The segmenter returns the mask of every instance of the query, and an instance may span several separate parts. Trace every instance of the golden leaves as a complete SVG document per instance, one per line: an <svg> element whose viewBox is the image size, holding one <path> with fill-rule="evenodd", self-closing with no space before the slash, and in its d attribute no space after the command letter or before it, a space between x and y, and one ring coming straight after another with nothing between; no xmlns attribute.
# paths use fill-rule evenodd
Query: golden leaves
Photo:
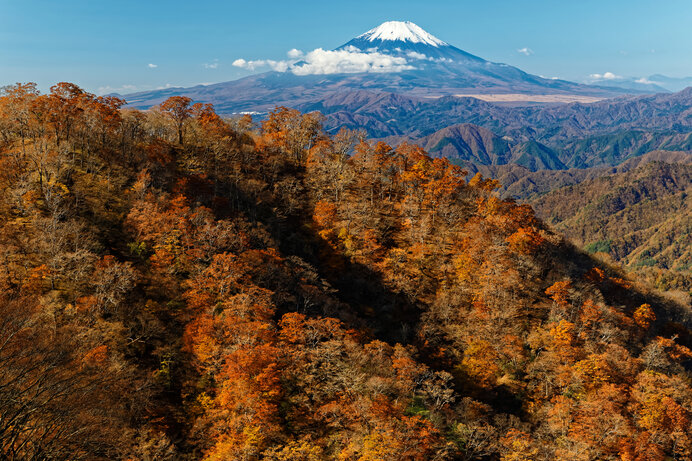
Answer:
<svg viewBox="0 0 692 461"><path fill-rule="evenodd" d="M656 320L656 316L652 309L650 304L643 304L635 310L633 316L635 323L645 330L649 328L654 321Z"/></svg>

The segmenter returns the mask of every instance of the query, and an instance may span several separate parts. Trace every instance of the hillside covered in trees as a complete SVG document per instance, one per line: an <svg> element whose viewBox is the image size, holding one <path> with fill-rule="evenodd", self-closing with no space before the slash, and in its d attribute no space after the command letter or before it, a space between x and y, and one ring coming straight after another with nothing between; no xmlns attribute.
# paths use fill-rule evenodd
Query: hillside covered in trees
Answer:
<svg viewBox="0 0 692 461"><path fill-rule="evenodd" d="M94 96L66 82L41 95L32 83L7 87L0 99L0 365L0 451L2 459L271 460L655 460L692 459L691 313L574 248L535 217L531 207L497 197L498 182L477 175L467 182L465 172L441 158L430 158L421 148L404 143L395 149L344 129L330 137L322 131L320 114L277 108L259 125L248 116L224 121L210 107L176 96L150 111L123 110L124 100Z"/></svg>
<svg viewBox="0 0 692 461"><path fill-rule="evenodd" d="M603 176L576 184L559 188L530 201L537 213L576 244L593 253L603 253L649 279L661 290L680 289L692 295L692 166L689 162L692 156L687 154L688 163L670 163L658 161L643 164L632 170Z"/></svg>

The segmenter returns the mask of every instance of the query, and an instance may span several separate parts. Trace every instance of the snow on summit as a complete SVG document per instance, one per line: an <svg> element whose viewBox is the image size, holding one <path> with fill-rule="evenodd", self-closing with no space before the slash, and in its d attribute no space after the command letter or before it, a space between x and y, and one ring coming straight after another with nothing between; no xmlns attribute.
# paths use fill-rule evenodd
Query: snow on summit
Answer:
<svg viewBox="0 0 692 461"><path fill-rule="evenodd" d="M363 39L372 42L377 40L386 41L401 41L415 43L421 43L436 47L441 46L447 46L447 43L430 34L415 24L409 21L388 21L373 29L372 29L356 38Z"/></svg>

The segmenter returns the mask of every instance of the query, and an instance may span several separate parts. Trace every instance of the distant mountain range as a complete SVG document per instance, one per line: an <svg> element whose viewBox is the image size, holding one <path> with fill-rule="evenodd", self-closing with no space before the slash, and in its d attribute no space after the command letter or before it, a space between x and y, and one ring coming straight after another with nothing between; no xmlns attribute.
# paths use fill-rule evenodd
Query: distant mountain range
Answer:
<svg viewBox="0 0 692 461"><path fill-rule="evenodd" d="M328 130L342 126L365 127L372 136L379 137L409 135L415 137L425 136L452 124L471 123L490 129L498 134L510 136L516 140L543 139L564 140L625 129L669 129L687 131L692 128L692 88L675 93L621 97L588 104L581 103L512 107L503 106L468 97L414 98L391 93L360 91L345 91L334 94L318 102L298 105L299 109L306 111L318 110L327 116L325 124Z"/></svg>
<svg viewBox="0 0 692 461"><path fill-rule="evenodd" d="M213 103L218 112L224 114L252 113L261 117L277 106L293 107L305 112L318 111L325 115L324 124L327 131L334 132L342 128L364 129L370 137L381 139L395 145L404 141L417 142L433 155L448 157L473 170L480 166L515 164L533 171L613 165L657 149L684 151L692 149L692 88L671 94L664 88L687 83L686 79L672 79L659 75L640 80L624 79L609 73L599 76L601 85L587 85L535 76L509 65L490 62L446 43L411 22L385 22L332 51L319 50L318 56L299 54L294 61L282 63L283 71L266 72L230 82L190 88L173 88L126 95L129 105L145 109L175 95L185 95L198 102Z"/></svg>
<svg viewBox="0 0 692 461"><path fill-rule="evenodd" d="M688 77L676 78L658 74L643 78L617 76L611 73L607 73L603 75L594 75L587 83L620 88L627 90L636 90L650 93L663 92L676 92L692 86L692 77Z"/></svg>
<svg viewBox="0 0 692 461"><path fill-rule="evenodd" d="M527 73L510 65L491 62L457 48L433 36L411 22L390 21L383 24L349 41L332 52L324 52L319 56L334 60L333 66L316 65L308 56L286 64L283 72L272 71L250 76L234 81L190 88L171 88L125 95L130 105L137 108L147 108L175 95L185 95L199 102L213 103L219 113L265 112L278 105L294 106L320 102L337 92L357 90L388 92L417 97L434 97L475 94L482 95L525 95L543 95L552 95L556 102L605 98L631 93L642 93L640 89L625 89L600 85L585 85L557 79L548 79Z"/></svg>
<svg viewBox="0 0 692 461"><path fill-rule="evenodd" d="M658 149L682 151L692 150L692 88L676 93L622 97L589 104L578 103L543 106L508 107L470 98L447 97L435 99L413 98L395 94L360 91L342 92L316 103L299 106L304 111L317 110L325 114L324 126L332 132L341 128L365 129L369 135L396 144L405 141L416 142L434 154L457 160L462 165L499 165L509 163L521 165L533 170L545 169L584 168L601 165L616 165L628 159Z"/></svg>
<svg viewBox="0 0 692 461"><path fill-rule="evenodd" d="M663 87L671 91L680 91L688 87L692 87L692 77L686 77L678 78L670 77L663 75L659 74L655 74L647 78L647 80L655 84Z"/></svg>

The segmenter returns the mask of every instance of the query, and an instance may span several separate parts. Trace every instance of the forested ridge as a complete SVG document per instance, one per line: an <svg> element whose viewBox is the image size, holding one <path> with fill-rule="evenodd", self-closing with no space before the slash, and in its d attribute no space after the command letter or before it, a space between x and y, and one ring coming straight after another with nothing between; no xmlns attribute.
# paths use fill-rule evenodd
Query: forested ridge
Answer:
<svg viewBox="0 0 692 461"><path fill-rule="evenodd" d="M575 243L593 253L599 253L624 264L628 269L649 280L660 290L676 290L686 295L688 305L692 289L692 202L689 195L692 190L692 166L688 164L651 161L629 171L606 175L574 185L558 188L544 195L535 197L529 201L540 215L559 232L563 233Z"/></svg>
<svg viewBox="0 0 692 461"><path fill-rule="evenodd" d="M31 83L6 87L0 101L0 285L0 451L3 459L260 460L692 460L691 313L573 247L536 218L530 207L497 197L498 182L476 175L470 181L459 167L407 143L394 148L345 129L330 137L321 129L321 116L279 107L259 124L247 116L225 121L210 106L177 96L146 112L124 109L124 100L95 96L64 82L41 95Z"/></svg>

